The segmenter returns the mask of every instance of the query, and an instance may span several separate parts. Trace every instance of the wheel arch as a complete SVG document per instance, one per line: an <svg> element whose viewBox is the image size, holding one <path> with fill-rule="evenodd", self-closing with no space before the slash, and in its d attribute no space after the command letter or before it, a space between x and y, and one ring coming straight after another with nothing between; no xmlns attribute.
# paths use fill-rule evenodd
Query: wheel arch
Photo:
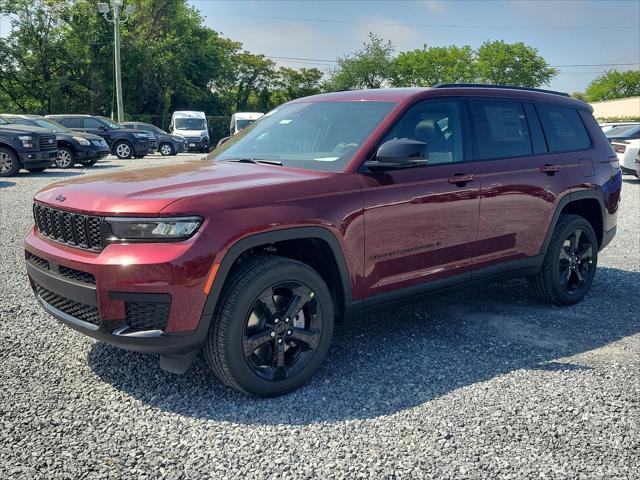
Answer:
<svg viewBox="0 0 640 480"><path fill-rule="evenodd" d="M4 142L0 140L0 148L4 148L11 151L16 157L16 158L21 165L22 165L22 161L21 160L20 155L15 147L8 143Z"/></svg>
<svg viewBox="0 0 640 480"><path fill-rule="evenodd" d="M604 224L606 212L604 201L595 191L578 191L564 196L559 202L548 230L540 253L545 255L554 230L559 220L561 214L573 214L581 216L587 220L592 226L596 234L599 250L603 249L604 235Z"/></svg>
<svg viewBox="0 0 640 480"><path fill-rule="evenodd" d="M70 142L66 140L60 140L57 142L58 148L63 147L69 149L75 156L76 152L76 149L74 145Z"/></svg>
<svg viewBox="0 0 640 480"><path fill-rule="evenodd" d="M318 226L307 226L281 229L251 235L238 240L228 249L221 262L211 289L207 297L201 323L205 316L210 319L218 305L218 301L226 282L233 270L246 258L253 256L260 250L273 255L274 249L283 256L300 260L317 270L326 282L334 298L334 305L338 314L343 315L351 302L352 296L352 289L348 265L339 242L335 235L327 228ZM301 254L295 250L302 245L310 246L314 244L318 247L316 261L310 260L313 255ZM333 267L327 262L333 261Z"/></svg>

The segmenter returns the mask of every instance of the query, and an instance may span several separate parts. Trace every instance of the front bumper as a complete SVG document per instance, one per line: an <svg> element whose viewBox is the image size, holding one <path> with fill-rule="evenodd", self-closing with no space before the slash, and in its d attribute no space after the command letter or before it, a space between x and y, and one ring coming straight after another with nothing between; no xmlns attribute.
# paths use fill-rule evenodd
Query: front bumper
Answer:
<svg viewBox="0 0 640 480"><path fill-rule="evenodd" d="M183 153L188 151L187 143L183 142L174 142L173 145L174 150L176 154L179 153Z"/></svg>
<svg viewBox="0 0 640 480"><path fill-rule="evenodd" d="M147 155L151 150L151 144L148 140L142 139L136 139L133 144L134 150L134 155L140 157Z"/></svg>
<svg viewBox="0 0 640 480"><path fill-rule="evenodd" d="M211 264L193 250L198 234L187 241L161 244L135 244L109 245L99 253L67 246L42 237L33 230L25 239L27 273L36 297L46 311L64 324L95 339L130 350L161 354L164 358L164 368L179 373L176 365L198 352L206 337L212 312L205 312L206 295L204 286Z"/></svg>
<svg viewBox="0 0 640 480"><path fill-rule="evenodd" d="M96 146L92 144L88 146L80 146L76 147L76 160L80 162L87 162L93 160L98 160L104 158L109 155L110 151L108 146Z"/></svg>
<svg viewBox="0 0 640 480"><path fill-rule="evenodd" d="M56 148L55 150L35 151L24 151L19 153L21 163L22 163L25 168L35 168L52 165L58 155L58 151Z"/></svg>
<svg viewBox="0 0 640 480"><path fill-rule="evenodd" d="M188 150L208 150L209 146L209 139L207 138L197 138L199 139L192 138L188 138L187 141L187 146Z"/></svg>

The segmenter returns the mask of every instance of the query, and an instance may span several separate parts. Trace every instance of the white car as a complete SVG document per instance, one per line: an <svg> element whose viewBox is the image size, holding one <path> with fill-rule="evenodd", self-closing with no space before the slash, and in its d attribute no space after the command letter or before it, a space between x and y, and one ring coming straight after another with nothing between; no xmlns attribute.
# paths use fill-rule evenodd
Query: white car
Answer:
<svg viewBox="0 0 640 480"><path fill-rule="evenodd" d="M636 165L635 160L640 150L640 139L634 139L630 140L616 140L612 142L612 147L618 158L622 172L626 174L636 174Z"/></svg>

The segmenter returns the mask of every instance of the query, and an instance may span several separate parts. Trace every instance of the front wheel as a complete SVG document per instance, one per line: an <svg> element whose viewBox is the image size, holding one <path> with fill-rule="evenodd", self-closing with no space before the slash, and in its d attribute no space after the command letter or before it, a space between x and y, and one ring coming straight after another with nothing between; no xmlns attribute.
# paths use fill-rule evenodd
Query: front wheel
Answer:
<svg viewBox="0 0 640 480"><path fill-rule="evenodd" d="M590 289L595 275L597 265L598 245L597 238L592 226L585 218L575 215L562 215L555 228L550 241L541 272L536 276L528 279L529 285L534 295L539 299L555 305L571 305L579 302L586 296Z"/></svg>
<svg viewBox="0 0 640 480"><path fill-rule="evenodd" d="M168 143L163 143L162 145L161 143L159 150L162 156L169 156L174 154L174 151L172 146Z"/></svg>
<svg viewBox="0 0 640 480"><path fill-rule="evenodd" d="M0 148L0 177L7 177L15 175L20 171L21 165L15 153L8 149L4 148Z"/></svg>
<svg viewBox="0 0 640 480"><path fill-rule="evenodd" d="M131 144L127 141L119 141L114 145L113 149L113 153L120 159L130 159L133 155L133 148Z"/></svg>
<svg viewBox="0 0 640 480"><path fill-rule="evenodd" d="M72 168L75 164L75 157L73 151L66 147L60 147L58 150L58 155L54 163L55 163L56 167L64 169Z"/></svg>
<svg viewBox="0 0 640 480"><path fill-rule="evenodd" d="M216 311L204 348L205 359L216 376L224 383L239 391L257 396L270 397L287 393L300 387L318 370L328 351L333 331L334 316L332 298L327 286L321 276L313 269L304 263L283 257L268 256L251 259L231 277L221 296L221 302Z"/></svg>

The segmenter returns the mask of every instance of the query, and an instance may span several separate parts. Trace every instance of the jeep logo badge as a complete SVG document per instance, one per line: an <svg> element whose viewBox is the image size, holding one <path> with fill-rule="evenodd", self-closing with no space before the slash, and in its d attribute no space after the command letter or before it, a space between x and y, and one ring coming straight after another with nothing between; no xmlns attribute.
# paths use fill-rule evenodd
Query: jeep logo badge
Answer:
<svg viewBox="0 0 640 480"><path fill-rule="evenodd" d="M64 202L66 200L66 196L65 196L61 194L57 196L56 195L55 200L56 200L60 202Z"/></svg>

